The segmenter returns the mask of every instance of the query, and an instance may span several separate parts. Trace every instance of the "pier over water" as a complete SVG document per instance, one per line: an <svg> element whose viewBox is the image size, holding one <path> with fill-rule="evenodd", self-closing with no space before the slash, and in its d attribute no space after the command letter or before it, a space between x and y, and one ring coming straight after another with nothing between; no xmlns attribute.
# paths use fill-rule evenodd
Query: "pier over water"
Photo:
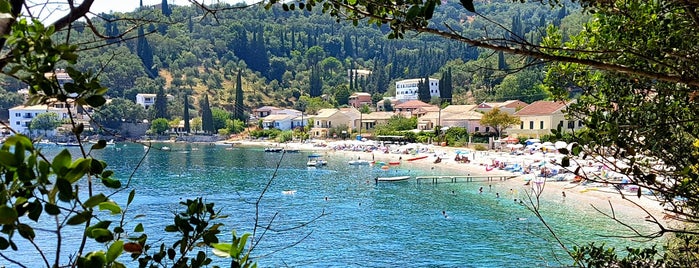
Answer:
<svg viewBox="0 0 699 268"><path fill-rule="evenodd" d="M477 176L473 175L468 175L464 176L416 176L417 183L425 182L429 182L434 184L439 183L452 183L475 182L483 182L502 181L506 181L517 176L512 175L481 175Z"/></svg>

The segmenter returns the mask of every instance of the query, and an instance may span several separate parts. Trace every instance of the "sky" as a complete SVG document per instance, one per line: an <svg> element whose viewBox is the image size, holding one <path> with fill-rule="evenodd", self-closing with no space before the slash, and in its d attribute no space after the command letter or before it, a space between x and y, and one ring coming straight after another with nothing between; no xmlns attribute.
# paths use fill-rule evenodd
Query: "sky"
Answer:
<svg viewBox="0 0 699 268"><path fill-rule="evenodd" d="M139 6L140 0L95 0L91 10L95 13L109 13L110 11L119 12L129 12L135 10ZM204 2L205 4L209 4L218 2L237 3L244 0L198 0ZM168 0L168 4L183 5L190 5L189 1L185 0ZM143 0L144 6L153 5L162 3L162 0ZM249 0L245 2L250 2Z"/></svg>

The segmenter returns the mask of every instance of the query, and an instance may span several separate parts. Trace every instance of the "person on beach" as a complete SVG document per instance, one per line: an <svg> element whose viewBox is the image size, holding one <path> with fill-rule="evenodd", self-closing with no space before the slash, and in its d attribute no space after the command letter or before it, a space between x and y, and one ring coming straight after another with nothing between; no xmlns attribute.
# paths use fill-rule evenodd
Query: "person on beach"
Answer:
<svg viewBox="0 0 699 268"><path fill-rule="evenodd" d="M498 198L500 198L499 193L496 193L496 198L500 199Z"/></svg>
<svg viewBox="0 0 699 268"><path fill-rule="evenodd" d="M444 210L443 209L442 214L444 217L444 218L448 218L448 216Z"/></svg>
<svg viewBox="0 0 699 268"><path fill-rule="evenodd" d="M479 193L482 193L483 192L483 188L482 185L479 189Z"/></svg>

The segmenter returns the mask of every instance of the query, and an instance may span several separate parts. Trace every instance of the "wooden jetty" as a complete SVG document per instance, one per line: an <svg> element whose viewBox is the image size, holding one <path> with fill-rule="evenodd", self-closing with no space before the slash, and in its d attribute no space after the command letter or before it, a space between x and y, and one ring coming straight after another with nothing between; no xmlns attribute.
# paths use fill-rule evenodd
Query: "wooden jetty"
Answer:
<svg viewBox="0 0 699 268"><path fill-rule="evenodd" d="M439 183L451 183L474 182L482 182L501 181L505 181L512 178L517 177L513 175L492 175L476 176L468 175L466 176L420 176L416 177L417 183L425 182L429 182L434 184Z"/></svg>

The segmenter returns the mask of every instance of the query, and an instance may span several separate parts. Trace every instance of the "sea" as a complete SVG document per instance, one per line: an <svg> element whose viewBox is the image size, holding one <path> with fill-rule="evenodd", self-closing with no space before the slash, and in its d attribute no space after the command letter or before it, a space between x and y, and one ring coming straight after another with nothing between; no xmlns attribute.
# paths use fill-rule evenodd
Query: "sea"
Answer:
<svg viewBox="0 0 699 268"><path fill-rule="evenodd" d="M174 243L172 235L164 232L165 226L173 223L174 214L185 209L179 202L200 197L207 202L215 203L215 208L228 217L215 220L224 224L219 239L230 242L232 233L255 233L251 255L260 267L521 267L564 266L573 264L541 220L519 202L526 195L496 182L440 183L417 183L413 177L423 175L459 175L458 171L428 170L397 166L385 170L374 166L348 166L351 154L319 152L330 163L323 167L307 167L306 163L309 152L287 153L269 153L260 148L241 148L212 144L153 143L150 150L140 144L118 143L102 150L92 151L93 156L106 162L127 189L116 192L96 182L94 192L102 192L121 204L125 204L130 190L135 189L136 195L124 219L128 231L142 222L151 243ZM642 242L623 237L633 235L628 229L602 215L591 207L581 206L572 200L553 198L540 202L542 218L568 249L592 242L622 249L627 246L652 245L661 241ZM43 267L44 262L28 243L18 243L20 252L7 250L2 253L21 262L27 267ZM82 229L68 229L63 236L63 264L68 259L71 246L78 243ZM37 236L52 261L55 247L55 235L37 230ZM412 180L398 182L375 182L374 177L410 175ZM50 157L65 149L78 156L78 148L44 147L41 151ZM627 220L639 230L652 230L650 226L637 219ZM230 260L210 255L216 265L229 266ZM35 226L56 224L51 218L43 216ZM138 266L125 253L119 260L131 267ZM107 250L100 245L88 243L89 250ZM1 258L0 266L19 267ZM81 181L81 192L86 193L86 183ZM165 145L171 150L157 150Z"/></svg>

